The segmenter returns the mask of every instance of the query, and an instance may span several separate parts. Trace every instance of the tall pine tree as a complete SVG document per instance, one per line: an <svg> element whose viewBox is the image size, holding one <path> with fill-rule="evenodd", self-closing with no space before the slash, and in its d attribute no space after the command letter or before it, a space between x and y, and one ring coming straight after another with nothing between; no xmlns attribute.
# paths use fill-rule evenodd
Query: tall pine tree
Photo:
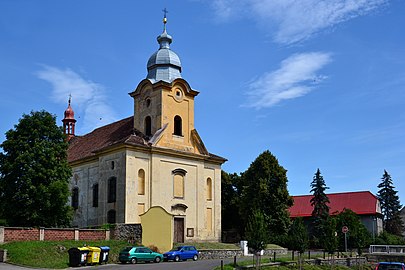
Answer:
<svg viewBox="0 0 405 270"><path fill-rule="evenodd" d="M69 195L68 182L71 175L71 170L67 161L67 144L62 129L56 125L55 116L45 111L39 111L23 116L15 127L6 133L6 139L0 146L4 150L0 155L0 203L4 217L10 226L42 226L47 227L68 226L71 218L71 209L67 204Z"/></svg>
<svg viewBox="0 0 405 270"><path fill-rule="evenodd" d="M319 167L315 174L311 183L311 193L313 194L313 198L310 201L313 207L312 216L312 228L311 237L315 245L321 247L322 240L326 238L326 222L329 216L329 211L330 207L328 205L330 202L326 194L325 195L325 190L328 189L323 178L319 169Z"/></svg>
<svg viewBox="0 0 405 270"><path fill-rule="evenodd" d="M392 234L396 235L401 236L403 232L404 226L403 222L400 216L400 211L402 207L398 196L392 181L391 177L385 169L384 172L381 183L378 186L379 190L377 196L380 202L383 216L383 222L385 231Z"/></svg>

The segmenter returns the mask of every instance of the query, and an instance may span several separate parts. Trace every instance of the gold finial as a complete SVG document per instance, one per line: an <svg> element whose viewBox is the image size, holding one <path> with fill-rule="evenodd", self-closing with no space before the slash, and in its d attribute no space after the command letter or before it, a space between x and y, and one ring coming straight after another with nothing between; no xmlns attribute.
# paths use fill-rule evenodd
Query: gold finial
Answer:
<svg viewBox="0 0 405 270"><path fill-rule="evenodd" d="M167 16L166 16L168 12L166 8L162 10L164 14L163 23L166 24L167 22Z"/></svg>

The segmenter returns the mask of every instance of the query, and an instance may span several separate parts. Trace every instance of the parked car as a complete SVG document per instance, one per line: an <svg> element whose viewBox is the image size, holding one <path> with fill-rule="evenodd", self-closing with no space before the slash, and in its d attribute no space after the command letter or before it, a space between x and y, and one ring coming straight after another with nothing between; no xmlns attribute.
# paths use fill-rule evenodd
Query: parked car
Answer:
<svg viewBox="0 0 405 270"><path fill-rule="evenodd" d="M400 262L379 262L376 267L375 270L405 270L405 264Z"/></svg>
<svg viewBox="0 0 405 270"><path fill-rule="evenodd" d="M119 260L121 263L125 263L129 262L133 264L134 264L141 261L146 262L152 262L159 263L163 259L163 255L159 253L155 252L154 252L150 249L146 247L125 247L119 254Z"/></svg>
<svg viewBox="0 0 405 270"><path fill-rule="evenodd" d="M193 259L194 261L198 260L198 257L199 253L195 247L193 246L179 246L163 254L163 260L166 261L172 260L176 262L180 261L181 260Z"/></svg>

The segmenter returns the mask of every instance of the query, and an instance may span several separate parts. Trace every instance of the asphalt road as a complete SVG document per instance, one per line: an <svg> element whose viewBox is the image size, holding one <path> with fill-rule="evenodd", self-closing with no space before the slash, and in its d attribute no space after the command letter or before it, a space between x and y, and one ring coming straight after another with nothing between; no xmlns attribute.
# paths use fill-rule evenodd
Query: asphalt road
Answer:
<svg viewBox="0 0 405 270"><path fill-rule="evenodd" d="M152 270L205 270L212 270L215 266L220 266L221 262L220 258L215 260L184 261L178 262L145 263L139 263L135 265L131 264L109 264L105 265L89 266L74 268L68 268L70 269L87 270L94 269L107 270L112 269L127 270L131 269ZM27 268L16 266L10 264L4 263L0 263L0 270L27 270L33 268ZM232 259L224 259L224 264L232 262Z"/></svg>

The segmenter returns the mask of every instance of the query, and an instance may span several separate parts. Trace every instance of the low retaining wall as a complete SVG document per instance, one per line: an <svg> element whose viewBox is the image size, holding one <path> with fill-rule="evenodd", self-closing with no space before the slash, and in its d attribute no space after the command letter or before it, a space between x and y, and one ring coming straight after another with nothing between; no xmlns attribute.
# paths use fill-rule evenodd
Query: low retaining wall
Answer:
<svg viewBox="0 0 405 270"><path fill-rule="evenodd" d="M110 234L109 230L99 229L88 229L66 228L37 228L15 227L0 227L0 243L10 242L15 241L45 241L78 240L92 241L101 240L110 240Z"/></svg>
<svg viewBox="0 0 405 270"><path fill-rule="evenodd" d="M232 249L226 250L222 249L210 250L201 250L200 248L199 253L199 259L216 259L233 258L234 256L238 257L242 257L244 255L243 254L242 250L238 249Z"/></svg>
<svg viewBox="0 0 405 270"><path fill-rule="evenodd" d="M217 249L203 250L199 249L199 255L200 259L220 259L238 257L243 257L244 255L242 250L240 249ZM287 249L269 249L263 251L263 255L272 256L276 253L276 255L287 254Z"/></svg>
<svg viewBox="0 0 405 270"><path fill-rule="evenodd" d="M396 262L404 262L405 260L405 254L398 254L389 253L391 254L385 253L386 254L382 253L378 254L379 253L375 253L371 254L367 254L366 256L369 261L377 262L381 261Z"/></svg>

